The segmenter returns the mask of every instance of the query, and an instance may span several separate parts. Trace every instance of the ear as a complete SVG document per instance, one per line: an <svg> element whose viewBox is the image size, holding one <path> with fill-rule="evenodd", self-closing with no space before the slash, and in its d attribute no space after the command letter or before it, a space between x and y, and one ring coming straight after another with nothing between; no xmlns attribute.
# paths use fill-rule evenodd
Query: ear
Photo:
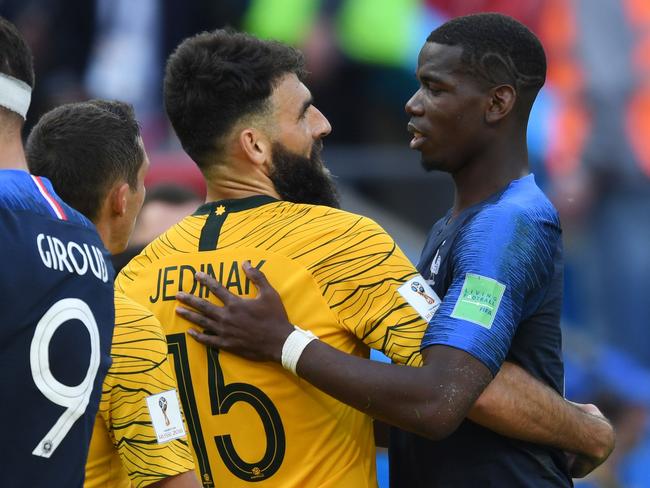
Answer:
<svg viewBox="0 0 650 488"><path fill-rule="evenodd" d="M257 165L263 165L271 160L271 143L263 132L257 129L248 128L241 131L239 135L238 141L241 149L250 161Z"/></svg>
<svg viewBox="0 0 650 488"><path fill-rule="evenodd" d="M501 85L491 89L491 97L486 112L486 121L489 125L503 120L513 109L517 98L516 89L510 85Z"/></svg>
<svg viewBox="0 0 650 488"><path fill-rule="evenodd" d="M109 202L112 215L122 216L126 213L127 207L127 197L130 190L129 184L126 182L120 184L116 184L109 193Z"/></svg>

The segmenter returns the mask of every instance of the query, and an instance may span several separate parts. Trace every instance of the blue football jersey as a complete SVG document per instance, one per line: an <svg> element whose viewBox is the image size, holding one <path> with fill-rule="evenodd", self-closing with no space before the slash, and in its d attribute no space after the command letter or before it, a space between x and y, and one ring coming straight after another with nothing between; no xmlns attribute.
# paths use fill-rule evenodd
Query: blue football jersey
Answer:
<svg viewBox="0 0 650 488"><path fill-rule="evenodd" d="M0 299L0 419L3 435L0 463L0 487L82 487L85 463L104 378L111 362L110 350L114 321L113 290L114 273L108 254L91 222L59 199L48 180L15 170L0 170Z"/></svg>
<svg viewBox="0 0 650 488"><path fill-rule="evenodd" d="M561 394L563 390L563 371L560 322L563 274L561 229L557 211L536 184L532 174L512 182L502 191L452 217L450 213L436 223L429 234L417 268L443 302L430 322L421 346L444 345L465 351L479 360L495 375L506 358L518 364ZM466 419L453 435L437 443L396 429L391 432L391 486L412 488L436 486L470 487L479 486L511 487L538 486L571 487L564 454L557 450L503 437Z"/></svg>

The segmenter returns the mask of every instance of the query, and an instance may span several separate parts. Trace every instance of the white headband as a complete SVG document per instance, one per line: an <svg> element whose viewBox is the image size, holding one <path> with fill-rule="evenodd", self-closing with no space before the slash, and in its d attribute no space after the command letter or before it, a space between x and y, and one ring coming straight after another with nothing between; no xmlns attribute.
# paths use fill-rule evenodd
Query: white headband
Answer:
<svg viewBox="0 0 650 488"><path fill-rule="evenodd" d="M0 73L0 106L4 107L20 115L25 119L30 104L32 91L28 84L13 77Z"/></svg>

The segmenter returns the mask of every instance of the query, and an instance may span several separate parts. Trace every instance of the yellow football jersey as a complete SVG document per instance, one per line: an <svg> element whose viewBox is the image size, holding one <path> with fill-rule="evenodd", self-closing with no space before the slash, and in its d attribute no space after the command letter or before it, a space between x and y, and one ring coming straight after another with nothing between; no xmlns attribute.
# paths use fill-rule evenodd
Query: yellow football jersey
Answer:
<svg viewBox="0 0 650 488"><path fill-rule="evenodd" d="M104 381L98 414L95 422L86 469L85 488L117 488L142 487L168 477L194 469L194 464L186 437L159 444L146 398L164 392L170 392L165 396L174 402L171 391L177 388L167 356L167 346L160 324L150 311L117 291L115 297L115 315L116 321L111 352L113 362Z"/></svg>
<svg viewBox="0 0 650 488"><path fill-rule="evenodd" d="M367 357L370 347L382 351L399 364L420 365L419 345L427 324L397 290L418 273L391 238L372 220L332 208L281 202L265 196L208 203L155 240L121 272L115 287L153 311L166 333L200 479L205 487L240 487L254 482L259 487L316 487L359 488L376 486L375 451L371 418L312 387L277 364L250 362L225 352L209 350L185 333L192 325L176 314L175 294L181 290L217 301L207 288L194 281L194 273L200 270L212 275L233 293L252 297L256 292L240 267L245 259L263 271L281 296L290 320L346 353Z"/></svg>

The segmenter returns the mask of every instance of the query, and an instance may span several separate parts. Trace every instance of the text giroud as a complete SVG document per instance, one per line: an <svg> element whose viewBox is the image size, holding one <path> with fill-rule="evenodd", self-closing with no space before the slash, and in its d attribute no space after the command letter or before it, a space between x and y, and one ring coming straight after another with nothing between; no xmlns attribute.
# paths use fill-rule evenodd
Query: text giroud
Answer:
<svg viewBox="0 0 650 488"><path fill-rule="evenodd" d="M108 273L107 266L102 251L94 245L89 245L85 243L81 245L73 241L69 241L66 246L59 238L41 233L37 237L36 242L39 254L43 263L47 268L85 275L89 270L96 277L104 282L108 282Z"/></svg>

